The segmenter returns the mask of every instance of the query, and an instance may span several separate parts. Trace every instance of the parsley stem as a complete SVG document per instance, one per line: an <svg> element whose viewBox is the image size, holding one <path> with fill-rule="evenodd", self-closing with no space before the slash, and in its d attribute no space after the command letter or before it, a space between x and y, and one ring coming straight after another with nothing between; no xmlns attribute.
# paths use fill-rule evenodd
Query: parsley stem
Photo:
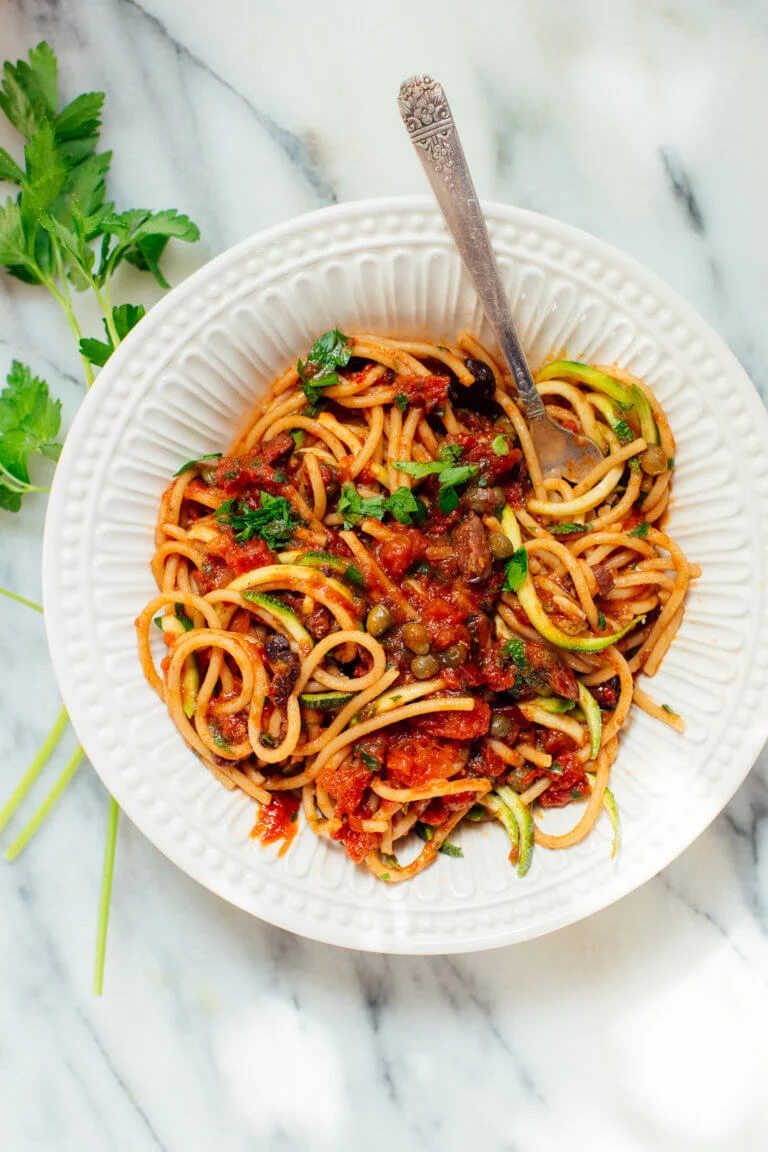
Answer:
<svg viewBox="0 0 768 1152"><path fill-rule="evenodd" d="M0 594L7 597L12 600L28 607L42 614L43 610L42 606L30 600L20 596L3 587L0 587Z"/></svg>
<svg viewBox="0 0 768 1152"><path fill-rule="evenodd" d="M117 348L121 341L114 320L111 305L108 286L105 284L104 289L104 293L101 292L97 283L94 279L89 278L93 290L103 314L108 334L114 348Z"/></svg>
<svg viewBox="0 0 768 1152"><path fill-rule="evenodd" d="M78 745L48 794L27 824L5 852L5 858L12 861L20 854L39 829L65 790L85 755L84 749Z"/></svg>
<svg viewBox="0 0 768 1152"><path fill-rule="evenodd" d="M83 334L73 307L71 295L68 286L58 245L54 244L54 252L59 276L63 287L63 291L59 289L55 281L50 277L42 277L43 282L62 308L75 339L79 351L80 344ZM80 355L86 380L87 387L90 388L95 379L91 363L81 352Z"/></svg>
<svg viewBox="0 0 768 1152"><path fill-rule="evenodd" d="M109 918L119 815L120 809L114 798L110 797L100 894L94 967L93 993L98 996L102 995Z"/></svg>
<svg viewBox="0 0 768 1152"><path fill-rule="evenodd" d="M24 774L17 784L10 796L0 811L0 832L8 824L36 781L59 742L68 725L69 719L66 709L62 708L54 725Z"/></svg>

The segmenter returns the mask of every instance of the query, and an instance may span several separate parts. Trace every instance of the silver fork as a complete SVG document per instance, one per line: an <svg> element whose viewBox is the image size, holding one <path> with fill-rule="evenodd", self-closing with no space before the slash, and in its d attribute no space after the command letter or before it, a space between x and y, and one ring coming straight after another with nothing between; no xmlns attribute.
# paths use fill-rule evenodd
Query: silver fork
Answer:
<svg viewBox="0 0 768 1152"><path fill-rule="evenodd" d="M517 333L463 149L442 86L429 76L416 76L401 84L398 101L401 116L429 180L438 203L517 388L526 416L544 478L565 477L572 481L582 480L603 457L599 448L591 439L571 433L549 418L535 384Z"/></svg>

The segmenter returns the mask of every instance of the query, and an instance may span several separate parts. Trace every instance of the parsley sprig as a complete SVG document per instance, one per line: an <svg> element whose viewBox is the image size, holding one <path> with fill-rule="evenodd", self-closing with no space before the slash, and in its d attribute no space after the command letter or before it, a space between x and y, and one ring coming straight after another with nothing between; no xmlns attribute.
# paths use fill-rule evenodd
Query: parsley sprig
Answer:
<svg viewBox="0 0 768 1152"><path fill-rule="evenodd" d="M116 213L114 203L107 200L106 181L113 153L97 151L104 93L83 93L60 108L57 59L47 43L43 42L29 52L28 60L5 64L0 89L0 109L23 139L23 162L0 148L0 179L19 190L0 207L0 265L19 280L45 286L61 306L78 343L88 384L93 382L92 363L100 367L145 311L139 306L112 307L110 282L123 261L151 274L164 289L169 287L158 265L170 237L192 242L200 237L196 224L172 209L156 212L141 208ZM104 317L108 342L84 340L73 302L72 289L93 291Z"/></svg>
<svg viewBox="0 0 768 1152"><path fill-rule="evenodd" d="M362 497L352 484L345 484L341 491L338 507L339 514L343 516L345 530L349 530L366 517L383 520L385 513L389 512L397 522L408 525L414 524L419 525L423 524L427 515L427 508L424 502L419 499L405 486L398 487L389 497Z"/></svg>

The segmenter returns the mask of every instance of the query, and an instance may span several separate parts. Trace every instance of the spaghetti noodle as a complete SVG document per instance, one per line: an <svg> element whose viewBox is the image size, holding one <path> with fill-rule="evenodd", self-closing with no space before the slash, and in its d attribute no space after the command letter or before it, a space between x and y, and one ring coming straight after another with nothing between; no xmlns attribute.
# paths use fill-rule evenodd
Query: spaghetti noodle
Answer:
<svg viewBox="0 0 768 1152"><path fill-rule="evenodd" d="M267 841L292 838L300 805L311 830L340 844L385 883L409 880L443 853L462 854L447 838L462 820L500 819L513 841L510 856L521 875L528 869L534 842L551 849L570 847L588 835L604 807L618 831L609 775L632 703L680 731L684 721L637 686L637 675L655 673L680 624L688 585L699 573L664 529L674 465L674 440L663 410L646 385L617 370L558 360L538 372L538 387L552 418L599 444L605 457L578 485L543 477L510 380L475 338L461 333L452 347L363 335L348 337L334 330L319 337L306 359L279 376L226 455L214 454L180 468L161 501L152 568L160 591L136 621L143 670L188 744L224 786L244 792L262 806L255 830ZM534 809L567 805L587 800L571 832L554 836L535 825ZM168 648L159 672L152 655L153 619ZM425 843L407 865L397 856L414 830Z"/></svg>

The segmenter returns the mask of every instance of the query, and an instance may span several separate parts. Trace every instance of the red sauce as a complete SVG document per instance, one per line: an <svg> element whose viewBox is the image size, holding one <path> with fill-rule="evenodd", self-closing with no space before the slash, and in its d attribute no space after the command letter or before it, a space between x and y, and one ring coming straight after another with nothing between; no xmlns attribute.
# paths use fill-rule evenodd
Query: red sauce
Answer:
<svg viewBox="0 0 768 1152"><path fill-rule="evenodd" d="M300 805L299 797L293 793L287 792L273 793L269 805L262 805L259 810L255 824L250 834L251 838L258 839L265 845L279 841L284 841L279 851L280 856L285 854L296 834L298 827L298 813Z"/></svg>

